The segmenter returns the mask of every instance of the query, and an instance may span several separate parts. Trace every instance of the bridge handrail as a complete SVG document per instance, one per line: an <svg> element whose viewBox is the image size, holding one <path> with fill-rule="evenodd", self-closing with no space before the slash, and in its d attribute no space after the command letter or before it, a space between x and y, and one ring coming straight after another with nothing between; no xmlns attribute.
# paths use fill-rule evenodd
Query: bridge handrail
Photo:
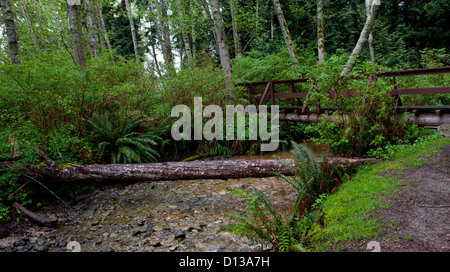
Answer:
<svg viewBox="0 0 450 272"><path fill-rule="evenodd" d="M297 92L294 85L298 83L304 83L311 82L315 85L316 79L312 79L298 78L300 79L277 80L243 83L237 85L248 88L249 99L255 98L259 101L259 105L264 104L265 100L270 97L273 106L275 103L275 99L281 99L285 98L292 99L292 103L294 104L294 99L300 99L308 97L308 92ZM393 78L391 81L393 85L393 89L389 94L397 98L401 95L410 94L414 95L417 94L427 94L450 93L450 87L417 88L402 89L398 89L396 85L395 78L398 77L417 76L424 75L433 75L450 73L450 66L445 67L429 68L419 69L403 70L375 73L367 77L358 78L354 77L348 79L362 79L366 78L371 81L375 81L379 78L385 78L389 77ZM290 93L276 93L274 86L277 85L290 85ZM264 93L261 95L255 95L252 88L256 86L266 86ZM329 92L330 96L334 96L335 92ZM400 104L395 106L401 106L401 101L399 98Z"/></svg>

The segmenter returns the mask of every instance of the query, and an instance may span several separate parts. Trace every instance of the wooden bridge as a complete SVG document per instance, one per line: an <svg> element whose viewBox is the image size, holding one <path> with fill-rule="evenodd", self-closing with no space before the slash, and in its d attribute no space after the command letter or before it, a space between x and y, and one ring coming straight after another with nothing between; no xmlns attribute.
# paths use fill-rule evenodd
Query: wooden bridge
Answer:
<svg viewBox="0 0 450 272"><path fill-rule="evenodd" d="M320 101L316 101L315 105L308 106L303 102L310 97L310 91L304 92L298 90L296 85L301 84L309 84L309 91L317 87L317 81L314 79L292 79L288 80L280 80L246 83L240 84L240 86L246 87L248 92L248 99L258 105L275 105L280 104L280 119L286 121L309 122L320 122L319 116L324 113L339 110L335 107L321 107ZM382 78L391 78L392 90L387 94L392 96L394 101L392 108L393 113L408 111L414 114L410 121L426 127L437 127L445 123L450 123L450 105L432 106L433 105L409 106L403 105L401 95L424 95L443 94L450 93L450 87L446 86L442 87L424 88L410 88L404 89L398 88L397 77L407 77L431 75L436 75L450 73L450 66L446 67L408 70L375 73L367 77L353 78L349 80L367 79L368 84ZM345 96L357 96L357 91L348 91L343 94ZM284 99L291 99L291 106L285 106L287 102L279 103ZM284 86L284 92L277 92L276 86ZM336 92L327 92L328 97L336 97ZM285 92L288 86L289 91Z"/></svg>

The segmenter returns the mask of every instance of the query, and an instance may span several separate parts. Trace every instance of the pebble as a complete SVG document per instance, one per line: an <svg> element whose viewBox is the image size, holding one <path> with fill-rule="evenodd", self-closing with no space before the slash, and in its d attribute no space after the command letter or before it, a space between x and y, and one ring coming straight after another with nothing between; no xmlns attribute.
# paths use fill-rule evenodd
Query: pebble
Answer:
<svg viewBox="0 0 450 272"><path fill-rule="evenodd" d="M176 232L175 236L175 240L182 240L186 238L186 236L185 232L184 232L180 230Z"/></svg>
<svg viewBox="0 0 450 272"><path fill-rule="evenodd" d="M82 203L86 207L69 212L66 219L63 225L52 233L38 230L39 234L34 234L29 238L23 237L16 240L13 247L5 249L5 251L65 251L67 243L71 241L76 241L80 243L83 252L113 252L108 250L123 252L130 251L142 252L147 251L163 252L172 251L202 252L211 251L237 251L251 242L242 237L217 233L220 226L227 219L223 216L227 211L238 210L245 208L245 199L229 196L230 187L250 188L255 179L244 179L228 181L215 180L212 182L194 181L159 182L153 189L141 182L131 186L119 185L102 190L96 198L89 199ZM285 183L281 182L272 184L275 179L257 179L262 189L268 182L273 190L271 194L275 199L273 204L284 200L283 195L279 196L274 194L281 191ZM116 209L110 209L110 200L117 201ZM123 197L118 196L124 191Z"/></svg>

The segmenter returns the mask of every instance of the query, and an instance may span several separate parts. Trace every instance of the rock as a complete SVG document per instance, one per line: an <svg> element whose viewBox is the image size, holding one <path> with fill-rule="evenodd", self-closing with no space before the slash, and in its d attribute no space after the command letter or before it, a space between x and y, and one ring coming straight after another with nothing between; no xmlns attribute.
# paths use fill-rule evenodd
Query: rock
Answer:
<svg viewBox="0 0 450 272"><path fill-rule="evenodd" d="M442 136L450 138L450 124L444 124L442 125L438 128L438 129L440 133Z"/></svg>
<svg viewBox="0 0 450 272"><path fill-rule="evenodd" d="M114 252L114 250L108 247L104 247L106 248L103 248L102 252Z"/></svg>
<svg viewBox="0 0 450 272"><path fill-rule="evenodd" d="M40 238L37 242L37 245L43 245L45 242L45 240L41 239Z"/></svg>
<svg viewBox="0 0 450 272"><path fill-rule="evenodd" d="M175 236L175 240L182 240L186 238L186 234L182 231L180 230L176 232Z"/></svg>
<svg viewBox="0 0 450 272"><path fill-rule="evenodd" d="M38 245L34 247L37 252L44 252L48 251L49 247L45 245Z"/></svg>
<svg viewBox="0 0 450 272"><path fill-rule="evenodd" d="M24 246L26 244L26 240L22 238L18 239L14 242L14 247Z"/></svg>

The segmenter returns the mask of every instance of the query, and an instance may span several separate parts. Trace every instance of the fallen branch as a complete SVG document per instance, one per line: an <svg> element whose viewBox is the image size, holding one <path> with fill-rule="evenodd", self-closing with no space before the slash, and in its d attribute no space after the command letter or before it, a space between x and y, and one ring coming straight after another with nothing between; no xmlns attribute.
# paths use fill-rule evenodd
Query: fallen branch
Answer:
<svg viewBox="0 0 450 272"><path fill-rule="evenodd" d="M44 218L28 210L16 202L15 201L14 205L18 211L25 215L26 216L33 222L38 224L42 226L45 226L56 227L57 223L57 219L48 218Z"/></svg>

